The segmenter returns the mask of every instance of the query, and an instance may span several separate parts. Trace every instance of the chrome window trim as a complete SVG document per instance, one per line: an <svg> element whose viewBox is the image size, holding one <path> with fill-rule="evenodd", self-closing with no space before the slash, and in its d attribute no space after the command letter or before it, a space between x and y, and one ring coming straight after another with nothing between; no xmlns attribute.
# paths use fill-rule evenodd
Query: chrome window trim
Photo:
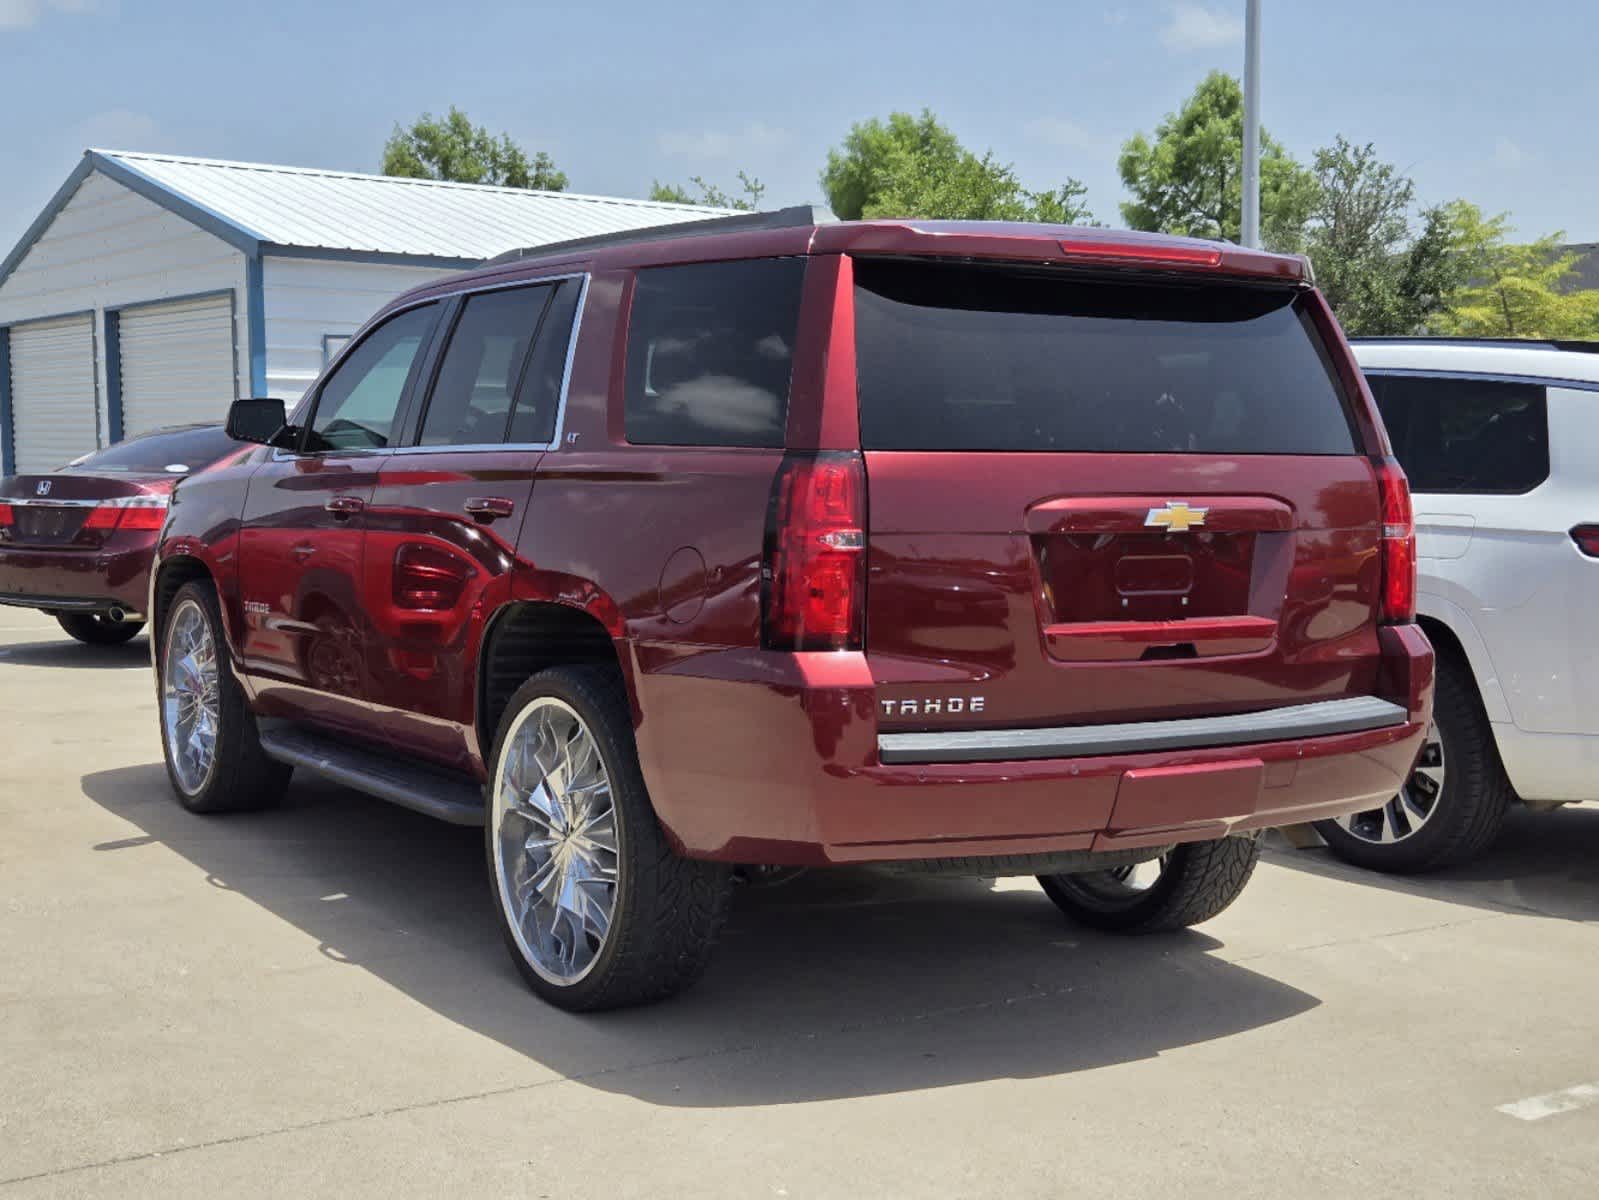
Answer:
<svg viewBox="0 0 1599 1200"><path fill-rule="evenodd" d="M1362 374L1369 376L1442 379L1531 385L1557 389L1599 391L1599 382L1529 373L1466 371L1441 368L1407 368L1380 366L1362 367Z"/></svg>
<svg viewBox="0 0 1599 1200"><path fill-rule="evenodd" d="M359 455L395 455L554 450L561 444L572 372L591 279L591 272L572 272L496 283L481 287L465 287L446 293L428 296L384 313L384 321L426 304L444 301L459 296L468 296L542 285L573 279L581 280L565 359L552 441L543 443L502 442L465 445L421 445L391 446L301 453L273 447L271 460L275 462L305 458ZM319 387L338 360L326 368L313 387ZM343 348L347 351L365 331L364 326Z"/></svg>
<svg viewBox="0 0 1599 1200"><path fill-rule="evenodd" d="M1033 729L890 733L878 734L879 759L884 765L1023 761L1221 747L1362 732L1405 725L1409 715L1403 707L1373 696L1362 696L1219 717Z"/></svg>

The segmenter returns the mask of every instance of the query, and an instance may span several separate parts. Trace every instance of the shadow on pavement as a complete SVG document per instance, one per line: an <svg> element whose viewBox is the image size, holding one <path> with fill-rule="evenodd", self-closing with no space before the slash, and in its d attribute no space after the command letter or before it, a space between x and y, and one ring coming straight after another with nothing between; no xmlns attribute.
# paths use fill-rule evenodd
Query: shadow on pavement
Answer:
<svg viewBox="0 0 1599 1200"><path fill-rule="evenodd" d="M1542 815L1517 807L1508 815L1501 835L1482 857L1470 863L1424 875L1389 876L1345 864L1323 848L1301 851L1284 848L1280 842L1268 843L1272 862L1365 886L1437 898L1499 912L1529 912L1575 921L1599 921L1599 806L1572 806Z"/></svg>
<svg viewBox="0 0 1599 1200"><path fill-rule="evenodd" d="M57 668L150 668L150 651L148 639L141 635L124 644L113 646L95 646L79 643L63 634L61 640L0 646L0 666L11 664Z"/></svg>
<svg viewBox="0 0 1599 1200"><path fill-rule="evenodd" d="M766 1105L878 1094L1004 1078L1045 1077L1139 1059L1289 1019L1318 1005L1315 997L1217 957L1217 942L1197 933L1119 940L1072 927L1037 890L995 890L984 880L936 880L857 869L818 872L770 889L742 889L708 975L685 997L651 1008L577 1018L545 1006L525 990L495 932L479 832L441 824L318 781L296 781L280 810L208 819L187 814L173 802L160 764L87 774L86 795L145 834L95 847L116 854L155 839L200 867L213 885L235 891L317 939L328 958L362 967L423 1005L576 1081L660 1104L682 1106Z"/></svg>

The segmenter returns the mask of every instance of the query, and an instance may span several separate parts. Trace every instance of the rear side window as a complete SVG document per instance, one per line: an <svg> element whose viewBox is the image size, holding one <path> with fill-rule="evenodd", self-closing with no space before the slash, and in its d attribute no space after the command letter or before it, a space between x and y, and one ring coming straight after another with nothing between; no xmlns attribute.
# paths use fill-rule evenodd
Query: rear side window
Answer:
<svg viewBox="0 0 1599 1200"><path fill-rule="evenodd" d="M513 444L546 444L553 439L573 326L581 289L579 280L572 279L558 283L542 317L534 347L522 377L507 439Z"/></svg>
<svg viewBox="0 0 1599 1200"><path fill-rule="evenodd" d="M646 269L638 272L629 325L625 427L627 441L637 444L715 446L781 447L784 441L793 353L805 259L796 257Z"/></svg>
<svg viewBox="0 0 1599 1200"><path fill-rule="evenodd" d="M504 441L533 346L555 290L551 284L471 295L464 303L449 340L426 410L419 441L423 446L500 444Z"/></svg>
<svg viewBox="0 0 1599 1200"><path fill-rule="evenodd" d="M870 449L1345 455L1357 450L1345 402L1301 294L1292 289L1211 282L1195 284L1065 277L1038 271L896 261L856 260L857 353L862 444Z"/></svg>
<svg viewBox="0 0 1599 1200"><path fill-rule="evenodd" d="M1412 490L1419 493L1522 494L1545 482L1550 472L1546 388L1541 384L1457 378L1385 375L1374 373L1368 377L1398 458L1407 475Z"/></svg>

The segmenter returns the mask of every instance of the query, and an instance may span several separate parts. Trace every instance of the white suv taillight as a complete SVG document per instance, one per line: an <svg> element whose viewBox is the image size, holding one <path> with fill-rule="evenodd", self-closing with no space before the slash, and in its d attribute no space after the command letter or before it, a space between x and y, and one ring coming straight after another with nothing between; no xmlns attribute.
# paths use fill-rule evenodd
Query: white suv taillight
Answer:
<svg viewBox="0 0 1599 1200"><path fill-rule="evenodd" d="M763 581L763 645L772 650L860 650L864 644L866 478L860 454L852 452L789 454L778 470L769 515Z"/></svg>
<svg viewBox="0 0 1599 1200"><path fill-rule="evenodd" d="M1398 462L1390 456L1376 465L1381 498L1382 539L1382 582L1380 619L1383 623L1400 624L1415 621L1417 605L1417 574L1415 528L1411 498L1407 479Z"/></svg>

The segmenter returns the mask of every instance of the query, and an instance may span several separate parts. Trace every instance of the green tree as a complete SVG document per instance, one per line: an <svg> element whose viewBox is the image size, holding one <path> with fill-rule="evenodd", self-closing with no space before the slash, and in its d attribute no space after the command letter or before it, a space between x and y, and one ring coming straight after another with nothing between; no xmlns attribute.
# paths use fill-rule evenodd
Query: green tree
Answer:
<svg viewBox="0 0 1599 1200"><path fill-rule="evenodd" d="M690 178L689 183L699 194L692 194L687 187L654 181L650 190L649 199L662 202L699 205L744 211L757 210L767 187L741 169L737 174L742 195L732 195L697 175Z"/></svg>
<svg viewBox="0 0 1599 1200"><path fill-rule="evenodd" d="M474 126L461 110L452 105L447 115L439 119L426 112L406 130L397 125L384 147L382 169L384 175L495 185L551 191L565 190L568 180L544 151L538 151L531 157L506 134L493 135L483 126Z"/></svg>
<svg viewBox="0 0 1599 1200"><path fill-rule="evenodd" d="M1129 228L1238 241L1241 227L1243 98L1238 80L1215 70L1203 79L1181 110L1162 119L1151 141L1140 132L1124 143L1118 162L1120 178L1134 199L1120 207ZM1261 136L1261 239L1268 248L1288 251L1300 248L1303 228L1316 199L1315 178L1262 129Z"/></svg>
<svg viewBox="0 0 1599 1200"><path fill-rule="evenodd" d="M1508 213L1487 218L1477 206L1459 199L1446 207L1453 254L1458 258L1466 281L1434 324L1439 332L1463 335L1533 338L1599 338L1599 291L1570 290L1577 255L1559 250L1561 232L1524 244L1509 243Z"/></svg>
<svg viewBox="0 0 1599 1200"><path fill-rule="evenodd" d="M1340 135L1333 146L1317 151L1313 167L1317 190L1305 237L1305 248L1314 264L1317 280L1346 330L1353 334L1402 334L1416 331L1447 304L1462 281L1462 257L1454 253L1449 214L1441 207L1423 211L1419 233L1411 225L1414 185L1391 164L1378 160L1373 145L1355 146Z"/></svg>
<svg viewBox="0 0 1599 1200"><path fill-rule="evenodd" d="M841 218L902 217L1036 221L1065 224L1092 224L1092 214L1083 203L1084 186L1073 178L1052 191L1032 192L1022 186L1011 165L997 162L990 151L978 156L966 147L926 108L919 117L896 111L885 121L875 118L854 124L840 147L831 149L820 180L833 212Z"/></svg>

